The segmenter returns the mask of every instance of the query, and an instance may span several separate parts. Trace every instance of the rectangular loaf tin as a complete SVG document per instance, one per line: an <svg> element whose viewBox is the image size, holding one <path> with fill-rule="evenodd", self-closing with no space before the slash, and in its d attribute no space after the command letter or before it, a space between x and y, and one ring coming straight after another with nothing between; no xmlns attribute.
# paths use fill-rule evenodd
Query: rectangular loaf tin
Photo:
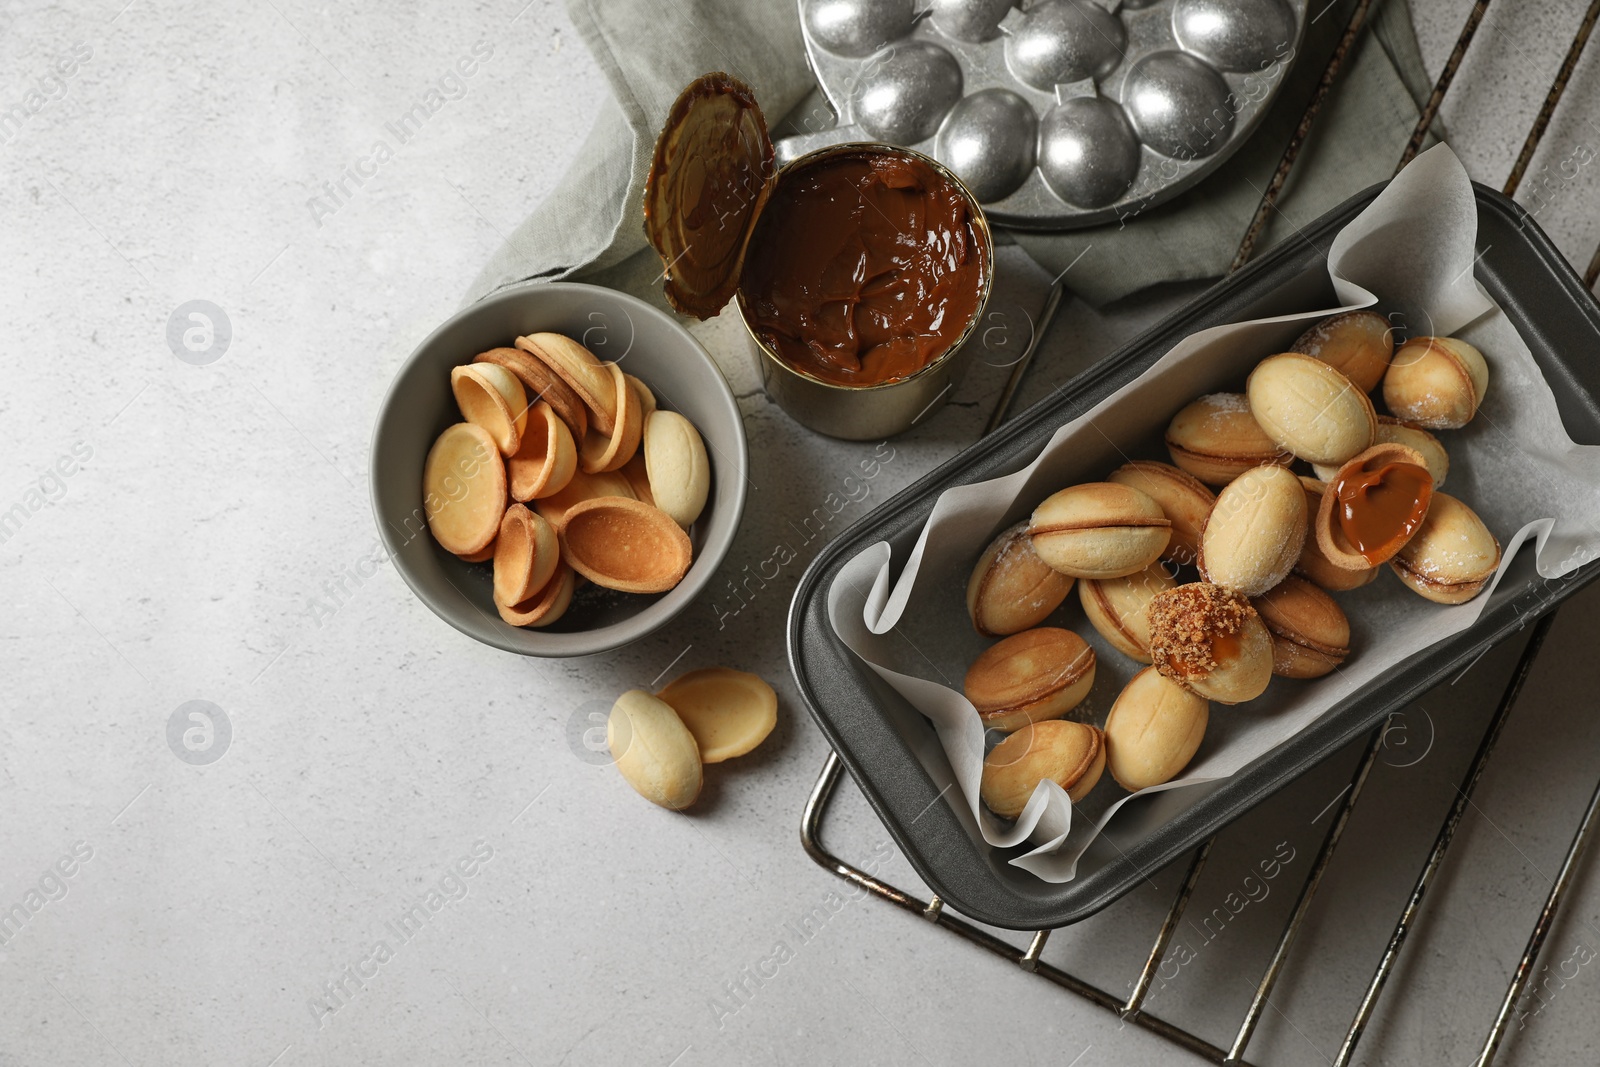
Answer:
<svg viewBox="0 0 1600 1067"><path fill-rule="evenodd" d="M1333 239L1382 190L1381 184L1359 194L1172 315L871 512L823 550L799 581L787 624L792 672L812 715L917 873L948 905L979 921L1006 928L1034 930L1072 924L1111 904L1151 872L1171 863L1322 760L1336 752L1600 575L1600 560L1554 581L1541 578L1525 545L1474 626L1425 650L1402 668L1334 707L1296 736L1224 780L1155 795L1125 807L1113 824L1114 843L1101 838L1083 855L1074 881L1050 884L1004 862L1020 850L993 850L970 837L910 747L926 747L934 731L918 713L889 713L886 703L897 699L840 643L826 617L827 589L844 563L878 540L891 543L895 570L900 569L938 497L946 488L1009 474L1031 461L1059 426L1132 380L1183 338L1207 327L1336 304L1324 264ZM1479 219L1476 276L1510 317L1552 386L1567 433L1580 444L1600 444L1600 305L1529 214L1500 193L1474 183Z"/></svg>

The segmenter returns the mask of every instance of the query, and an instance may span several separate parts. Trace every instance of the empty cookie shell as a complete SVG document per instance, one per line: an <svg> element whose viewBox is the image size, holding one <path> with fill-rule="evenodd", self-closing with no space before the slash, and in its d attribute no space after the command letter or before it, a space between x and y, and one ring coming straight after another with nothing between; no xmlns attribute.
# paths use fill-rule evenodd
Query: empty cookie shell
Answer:
<svg viewBox="0 0 1600 1067"><path fill-rule="evenodd" d="M612 377L603 364L584 346L561 334L542 332L516 338L517 347L536 356L558 375L574 391L587 407L591 428L604 435L610 435L615 427L617 390Z"/></svg>
<svg viewBox="0 0 1600 1067"><path fill-rule="evenodd" d="M777 723L777 697L772 687L757 675L724 667L710 667L687 672L672 681L655 695L674 709L696 740L702 762L708 764L747 754L763 742Z"/></svg>
<svg viewBox="0 0 1600 1067"><path fill-rule="evenodd" d="M673 588L683 577L692 562L692 546L686 533L663 511L639 501L617 497L604 497L581 502L567 511L560 533L563 559L579 573L603 588L636 593L660 593Z"/></svg>
<svg viewBox="0 0 1600 1067"><path fill-rule="evenodd" d="M565 526L568 511L583 501L604 497L636 498L628 479L619 472L606 472L589 475L580 469L575 471L565 487L552 495L534 501L535 510L559 531Z"/></svg>
<svg viewBox="0 0 1600 1067"><path fill-rule="evenodd" d="M503 454L510 455L517 450L527 419L527 400L520 380L504 367L493 363L474 363L453 368L451 374L452 391L464 420L487 430Z"/></svg>
<svg viewBox="0 0 1600 1067"><path fill-rule="evenodd" d="M979 714L985 728L1012 731L1030 723L1061 717L1081 702L1093 685L1097 661L1093 649L1076 633L1055 627L1040 627L1007 637L983 652L966 672L962 690Z"/></svg>
<svg viewBox="0 0 1600 1067"><path fill-rule="evenodd" d="M1307 512L1310 524L1300 557L1294 568L1295 572L1323 589L1336 592L1349 590L1363 586L1376 579L1379 569L1374 567L1358 570L1347 569L1335 564L1321 549L1316 532L1317 519L1327 485L1319 480L1303 476L1299 479L1307 496Z"/></svg>
<svg viewBox="0 0 1600 1067"><path fill-rule="evenodd" d="M644 503L656 506L650 487L644 449L640 449L619 471L627 481L635 497Z"/></svg>
<svg viewBox="0 0 1600 1067"><path fill-rule="evenodd" d="M547 585L554 574L560 558L559 544L556 532L549 522L519 503L511 506L502 518L494 558L494 597L499 604L516 605L533 596Z"/></svg>
<svg viewBox="0 0 1600 1067"><path fill-rule="evenodd" d="M577 450L569 429L547 402L540 400L530 409L528 422L517 451L506 460L512 499L523 502L558 493L570 482L577 468Z"/></svg>
<svg viewBox="0 0 1600 1067"><path fill-rule="evenodd" d="M571 387L544 362L525 351L515 348L500 347L482 352L474 358L475 363L495 363L511 371L521 382L528 400L543 400L549 403L559 418L566 423L575 441L581 440L587 431L588 423L587 408Z"/></svg>
<svg viewBox="0 0 1600 1067"><path fill-rule="evenodd" d="M687 530L704 510L710 486L709 463L704 444L698 432L689 420L673 411L657 410L644 422L643 449L653 503Z"/></svg>
<svg viewBox="0 0 1600 1067"><path fill-rule="evenodd" d="M653 392L642 380L631 374L625 374L624 376L628 382L636 390L641 406L642 415L645 419L658 408L657 400Z"/></svg>
<svg viewBox="0 0 1600 1067"><path fill-rule="evenodd" d="M703 781L702 763L694 737L672 707L650 693L636 689L625 692L616 700L607 722L607 745L622 776L638 793L657 805L673 810L685 809L698 797Z"/></svg>
<svg viewBox="0 0 1600 1067"><path fill-rule="evenodd" d="M432 445L425 461L423 486L425 515L434 538L443 548L461 557L479 553L495 540L506 504L507 485L505 467L495 441L485 428L466 422L449 426Z"/></svg>
<svg viewBox="0 0 1600 1067"><path fill-rule="evenodd" d="M608 436L592 428L579 447L579 465L585 472L592 473L617 470L633 457L638 448L642 433L642 409L639 397L618 366L613 363L602 364L612 381L615 414L612 428Z"/></svg>
<svg viewBox="0 0 1600 1067"><path fill-rule="evenodd" d="M534 596L519 604L511 605L495 602L500 618L511 625L522 627L541 627L550 625L559 620L569 608L576 586L576 574L563 563L558 562L555 573L542 589L536 592Z"/></svg>
<svg viewBox="0 0 1600 1067"><path fill-rule="evenodd" d="M1317 513L1313 518L1313 534L1323 555L1335 566L1359 572L1377 566L1394 557L1421 528L1433 497L1432 478L1420 453L1399 444L1373 445L1342 465L1323 493Z"/></svg>
<svg viewBox="0 0 1600 1067"><path fill-rule="evenodd" d="M1075 579L1056 570L1039 557L1033 548L1028 521L1024 520L1005 530L993 540L980 557L969 579L966 595L969 617L978 633L990 637L1014 634L1038 625L1057 608L1073 588Z"/></svg>

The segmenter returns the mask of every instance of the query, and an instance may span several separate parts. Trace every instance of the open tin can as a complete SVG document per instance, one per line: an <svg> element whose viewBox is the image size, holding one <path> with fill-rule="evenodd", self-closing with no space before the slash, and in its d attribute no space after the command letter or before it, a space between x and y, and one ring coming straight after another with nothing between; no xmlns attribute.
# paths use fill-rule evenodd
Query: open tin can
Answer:
<svg viewBox="0 0 1600 1067"><path fill-rule="evenodd" d="M965 368L964 346L975 332L993 284L993 241L982 207L964 184L942 164L916 151L875 143L846 143L816 150L778 167L766 122L750 88L728 75L714 72L694 81L675 102L658 139L645 193L645 233L664 261L665 293L673 308L703 320L716 315L734 298L770 398L801 424L826 435L853 440L881 439L907 430L949 396Z"/></svg>

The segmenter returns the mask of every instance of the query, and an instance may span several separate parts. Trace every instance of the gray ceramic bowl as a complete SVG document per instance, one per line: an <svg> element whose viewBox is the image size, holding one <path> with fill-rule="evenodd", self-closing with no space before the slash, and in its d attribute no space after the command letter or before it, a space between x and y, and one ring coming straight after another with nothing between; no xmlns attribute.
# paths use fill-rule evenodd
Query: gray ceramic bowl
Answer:
<svg viewBox="0 0 1600 1067"><path fill-rule="evenodd" d="M583 284L534 282L503 290L457 313L425 339L403 364L380 407L371 448L371 494L379 532L396 569L419 598L442 619L477 640L519 654L544 657L582 656L614 649L658 629L685 608L708 583L733 540L743 511L747 478L746 440L738 406L718 367L690 333L671 316L635 298L613 290ZM712 484L706 508L690 532L695 558L683 582L665 594L649 596L614 593L588 584L579 589L565 617L547 628L516 628L501 621L492 600L492 565L465 563L438 546L427 529L422 504L422 473L425 456L439 432L461 419L449 386L450 369L489 348L510 345L516 336L541 331L560 332L580 340L602 359L613 360L651 387L661 407L683 413L701 432L711 464Z"/></svg>

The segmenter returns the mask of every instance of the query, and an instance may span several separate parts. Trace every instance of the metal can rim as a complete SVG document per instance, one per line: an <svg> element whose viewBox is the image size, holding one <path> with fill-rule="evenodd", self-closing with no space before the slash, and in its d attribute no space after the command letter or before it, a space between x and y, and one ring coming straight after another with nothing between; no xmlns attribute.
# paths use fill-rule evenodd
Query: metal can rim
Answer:
<svg viewBox="0 0 1600 1067"><path fill-rule="evenodd" d="M777 169L774 188L786 173L834 156L863 153L903 156L926 165L955 186L971 209L974 229L982 243L985 254L985 268L974 312L962 331L950 343L942 353L911 375L885 382L857 385L829 381L818 377L791 364L769 346L751 326L742 283L736 291L736 299L742 323L758 351L784 371L812 384L851 393L861 393L903 386L927 375L950 360L976 330L992 291L995 265L993 235L983 208L971 191L959 177L936 159L916 150L875 142L847 142L811 150Z"/></svg>

